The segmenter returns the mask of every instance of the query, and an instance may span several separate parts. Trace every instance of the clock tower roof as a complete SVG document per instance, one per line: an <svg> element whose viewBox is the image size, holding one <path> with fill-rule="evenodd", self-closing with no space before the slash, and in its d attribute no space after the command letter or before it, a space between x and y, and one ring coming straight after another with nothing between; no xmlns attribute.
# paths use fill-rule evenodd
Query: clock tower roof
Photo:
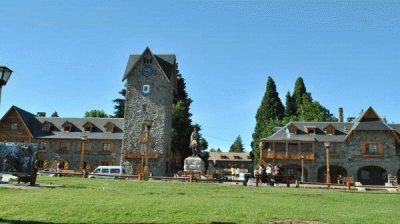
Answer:
<svg viewBox="0 0 400 224"><path fill-rule="evenodd" d="M167 79L170 81L176 77L175 73L176 67L176 56L173 54L153 54L149 48L147 47L143 53L141 54L134 54L130 55L128 62L122 81L124 81L131 72L148 52L150 54L156 63L154 64L158 64L164 73Z"/></svg>

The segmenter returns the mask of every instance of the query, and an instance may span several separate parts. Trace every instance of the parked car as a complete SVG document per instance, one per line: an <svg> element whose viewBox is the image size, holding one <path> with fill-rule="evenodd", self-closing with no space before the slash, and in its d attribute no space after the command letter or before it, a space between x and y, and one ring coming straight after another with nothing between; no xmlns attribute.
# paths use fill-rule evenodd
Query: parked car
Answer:
<svg viewBox="0 0 400 224"><path fill-rule="evenodd" d="M121 166L98 166L94 171L90 173L88 177L91 178L117 178L126 174L126 170Z"/></svg>

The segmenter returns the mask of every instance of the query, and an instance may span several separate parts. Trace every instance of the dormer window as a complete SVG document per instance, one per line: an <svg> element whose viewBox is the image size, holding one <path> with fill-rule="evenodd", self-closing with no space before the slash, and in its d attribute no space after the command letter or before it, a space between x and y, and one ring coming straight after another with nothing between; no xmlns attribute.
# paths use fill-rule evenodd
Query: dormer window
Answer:
<svg viewBox="0 0 400 224"><path fill-rule="evenodd" d="M113 123L109 122L105 125L104 124L104 129L106 132L113 133L115 130L115 125Z"/></svg>
<svg viewBox="0 0 400 224"><path fill-rule="evenodd" d="M315 134L316 132L316 126L305 126L306 132L309 134Z"/></svg>
<svg viewBox="0 0 400 224"><path fill-rule="evenodd" d="M239 156L234 156L234 160L235 159L241 160L242 158Z"/></svg>
<svg viewBox="0 0 400 224"><path fill-rule="evenodd" d="M62 125L64 132L71 132L72 131L72 127L73 127L72 123L71 123L67 121L68 122L66 122Z"/></svg>
<svg viewBox="0 0 400 224"><path fill-rule="evenodd" d="M221 155L221 159L228 159L230 158L225 155Z"/></svg>
<svg viewBox="0 0 400 224"><path fill-rule="evenodd" d="M93 132L95 128L95 127L91 122L87 122L82 126L85 132Z"/></svg>
<svg viewBox="0 0 400 224"><path fill-rule="evenodd" d="M42 125L42 131L46 132L50 132L52 127L52 124L49 122L45 121Z"/></svg>
<svg viewBox="0 0 400 224"><path fill-rule="evenodd" d="M290 134L297 134L297 128L294 124L290 124L287 128L287 132Z"/></svg>
<svg viewBox="0 0 400 224"><path fill-rule="evenodd" d="M328 135L334 135L336 130L334 126L330 124L324 128L325 133Z"/></svg>

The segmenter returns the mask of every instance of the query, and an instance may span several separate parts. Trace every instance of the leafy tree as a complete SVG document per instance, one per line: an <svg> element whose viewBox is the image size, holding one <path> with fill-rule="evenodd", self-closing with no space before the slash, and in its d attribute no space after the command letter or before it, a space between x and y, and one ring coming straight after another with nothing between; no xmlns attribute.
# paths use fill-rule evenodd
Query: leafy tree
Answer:
<svg viewBox="0 0 400 224"><path fill-rule="evenodd" d="M219 149L218 147L217 152L222 152L220 148Z"/></svg>
<svg viewBox="0 0 400 224"><path fill-rule="evenodd" d="M58 112L56 111L52 113L51 116L52 117L59 117Z"/></svg>
<svg viewBox="0 0 400 224"><path fill-rule="evenodd" d="M92 109L94 110L86 111L84 117L91 117L102 118L106 118L110 116L108 115L103 111L105 110L100 110Z"/></svg>
<svg viewBox="0 0 400 224"><path fill-rule="evenodd" d="M216 152L218 151L214 148L212 148L208 151L212 152Z"/></svg>
<svg viewBox="0 0 400 224"><path fill-rule="evenodd" d="M124 88L118 93L120 94L124 97L122 98L118 98L113 100L114 104L115 103L114 107L115 111L114 112L114 116L112 117L119 118L123 118L124 116L125 105L126 89Z"/></svg>
<svg viewBox="0 0 400 224"><path fill-rule="evenodd" d="M279 95L276 89L276 85L273 79L269 75L266 87L266 91L261 102L261 104L257 111L256 118L256 126L254 132L252 136L253 137L252 148L254 156L254 161L253 159L254 164L258 164L259 160L259 148L258 146L261 138L267 136L263 135L267 126L270 121L275 120L281 120L284 116L285 110L283 105L279 97Z"/></svg>
<svg viewBox="0 0 400 224"><path fill-rule="evenodd" d="M241 140L240 134L235 140L233 144L230 147L230 151L228 152L240 152L238 153L244 152L244 148L242 142L242 138Z"/></svg>

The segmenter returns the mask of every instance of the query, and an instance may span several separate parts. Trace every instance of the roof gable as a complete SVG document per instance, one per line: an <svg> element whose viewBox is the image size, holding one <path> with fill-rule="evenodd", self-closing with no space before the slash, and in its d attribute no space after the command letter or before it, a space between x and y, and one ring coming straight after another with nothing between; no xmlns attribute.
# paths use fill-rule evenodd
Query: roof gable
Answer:
<svg viewBox="0 0 400 224"><path fill-rule="evenodd" d="M126 80L127 78L131 73L140 63L144 58L146 54L151 56L153 60L155 65L162 71L165 78L170 82L172 78L173 79L173 83L175 86L175 80L176 60L176 56L172 54L165 54L157 55L153 54L149 47L147 47L141 55L130 55L128 62L122 81Z"/></svg>

